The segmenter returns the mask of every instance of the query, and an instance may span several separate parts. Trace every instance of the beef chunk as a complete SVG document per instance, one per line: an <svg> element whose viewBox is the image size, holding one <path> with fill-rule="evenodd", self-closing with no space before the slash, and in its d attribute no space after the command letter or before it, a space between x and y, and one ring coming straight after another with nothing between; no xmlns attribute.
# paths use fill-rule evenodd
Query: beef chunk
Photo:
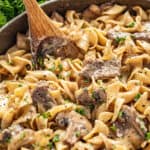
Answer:
<svg viewBox="0 0 150 150"><path fill-rule="evenodd" d="M106 101L107 95L106 97L106 93L104 89L100 88L101 89L97 89L95 90L90 94L87 89L83 89L78 92L76 98L79 104L84 105L91 105L100 104Z"/></svg>
<svg viewBox="0 0 150 150"><path fill-rule="evenodd" d="M129 107L127 106L123 106L122 111L122 115L119 117L118 118L116 122L114 123L116 127L117 131L117 135L118 135L125 138L129 140L129 142L131 142L136 149L139 149L141 144L144 140L145 139L145 135L146 131L144 131L145 129L144 123L142 120L142 124L144 125L141 125L139 120L140 120L137 115L136 112Z"/></svg>
<svg viewBox="0 0 150 150"><path fill-rule="evenodd" d="M55 120L57 124L59 127L64 128L68 126L70 120L69 119L65 112L61 112L63 113L59 113L56 117Z"/></svg>
<svg viewBox="0 0 150 150"><path fill-rule="evenodd" d="M50 37L43 39L37 47L37 50L34 57L37 64L40 66L41 62L46 56L51 55L56 57L69 58L76 58L80 55L79 54L80 49L78 48L74 42L68 39L60 37Z"/></svg>
<svg viewBox="0 0 150 150"><path fill-rule="evenodd" d="M71 145L75 144L78 140L84 136L90 131L92 127L90 122L83 116L82 116L74 111L68 112L68 111L66 112L62 112L57 115L55 120L58 125L58 126L63 127L61 126L66 127L67 127L66 134L64 138L64 142L65 142Z"/></svg>
<svg viewBox="0 0 150 150"><path fill-rule="evenodd" d="M85 64L84 68L81 70L80 75L85 78L90 79L92 77L94 77L96 79L106 79L116 77L114 76L119 76L120 74L120 70L121 64L119 60L114 60L116 59L106 61L102 61L97 59L98 60L91 60L86 63L88 64Z"/></svg>
<svg viewBox="0 0 150 150"><path fill-rule="evenodd" d="M44 85L40 85L36 87L32 93L32 97L33 103L38 109L39 111L39 108L41 112L42 110L42 112L47 110L51 108L55 105L53 100L51 96L50 96L48 92L48 88L45 84L45 87Z"/></svg>

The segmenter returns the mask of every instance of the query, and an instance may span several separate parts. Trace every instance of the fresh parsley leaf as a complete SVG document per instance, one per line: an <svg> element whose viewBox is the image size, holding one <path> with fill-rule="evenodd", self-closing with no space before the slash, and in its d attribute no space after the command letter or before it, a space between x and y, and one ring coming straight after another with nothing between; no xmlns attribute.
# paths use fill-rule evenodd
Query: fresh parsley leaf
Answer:
<svg viewBox="0 0 150 150"><path fill-rule="evenodd" d="M49 142L49 144L47 145L50 150L54 147L53 142Z"/></svg>
<svg viewBox="0 0 150 150"><path fill-rule="evenodd" d="M135 26L135 22L132 22L127 25L126 26L127 28L131 28Z"/></svg>
<svg viewBox="0 0 150 150"><path fill-rule="evenodd" d="M119 44L123 44L125 42L126 38L127 37L117 37L115 40L116 43Z"/></svg>
<svg viewBox="0 0 150 150"><path fill-rule="evenodd" d="M0 11L0 27L4 25L5 23L6 25L7 19L7 18L4 14L4 13Z"/></svg>
<svg viewBox="0 0 150 150"><path fill-rule="evenodd" d="M123 115L123 111L120 111L118 115L118 116L120 119Z"/></svg>
<svg viewBox="0 0 150 150"><path fill-rule="evenodd" d="M86 113L84 109L85 108L76 108L75 111L80 114L82 115L86 115Z"/></svg>
<svg viewBox="0 0 150 150"><path fill-rule="evenodd" d="M141 97L141 93L139 93L135 96L134 100L136 101Z"/></svg>
<svg viewBox="0 0 150 150"><path fill-rule="evenodd" d="M114 124L109 128L114 132L116 132L117 128Z"/></svg>
<svg viewBox="0 0 150 150"><path fill-rule="evenodd" d="M150 132L147 132L146 135L146 140L150 140Z"/></svg>
<svg viewBox="0 0 150 150"><path fill-rule="evenodd" d="M45 119L46 119L50 116L51 116L50 112L45 112L39 115L41 116Z"/></svg>
<svg viewBox="0 0 150 150"><path fill-rule="evenodd" d="M63 65L61 64L58 65L59 71L62 71L63 69Z"/></svg>
<svg viewBox="0 0 150 150"><path fill-rule="evenodd" d="M59 142L59 135L57 133L53 138L52 140L55 144L55 142Z"/></svg>
<svg viewBox="0 0 150 150"><path fill-rule="evenodd" d="M23 12L25 9L24 5L22 0L0 0L0 27L1 27L9 21L9 20ZM37 0L40 4L46 1L47 0Z"/></svg>
<svg viewBox="0 0 150 150"><path fill-rule="evenodd" d="M80 137L81 134L80 131L76 131L75 133L76 137Z"/></svg>

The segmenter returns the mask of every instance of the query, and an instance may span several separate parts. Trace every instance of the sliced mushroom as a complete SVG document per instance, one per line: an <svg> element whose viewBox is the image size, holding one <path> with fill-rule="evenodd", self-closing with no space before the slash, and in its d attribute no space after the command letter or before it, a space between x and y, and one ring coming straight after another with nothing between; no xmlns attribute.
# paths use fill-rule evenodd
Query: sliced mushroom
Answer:
<svg viewBox="0 0 150 150"><path fill-rule="evenodd" d="M83 69L81 70L80 75L85 78L87 79L91 79L89 78L94 77L96 79L106 79L115 77L120 75L120 71L121 63L120 61L115 59L106 61L102 61L97 59L95 60L89 60L85 65Z"/></svg>
<svg viewBox="0 0 150 150"><path fill-rule="evenodd" d="M105 90L101 88L95 90L90 94L86 88L85 89L81 89L78 93L77 91L76 98L79 104L87 106L87 105L91 105L91 104L95 105L96 104L100 104L106 101L107 96Z"/></svg>
<svg viewBox="0 0 150 150"><path fill-rule="evenodd" d="M70 111L72 112L62 112L57 115L55 119L55 120L59 127L67 127L66 136L64 138L64 142L65 142L71 145L75 144L78 140L84 136L90 131L92 127L89 121L83 116L82 116L74 111Z"/></svg>
<svg viewBox="0 0 150 150"><path fill-rule="evenodd" d="M13 137L20 133L23 129L23 127L22 126L18 124L19 125L13 125L7 129L3 129L5 130L1 131L0 136L0 148L2 148L6 149L8 143L11 141L12 137Z"/></svg>
<svg viewBox="0 0 150 150"><path fill-rule="evenodd" d="M53 107L55 104L53 99L48 92L48 86L44 85L40 85L40 83L34 90L32 93L32 95L33 105L36 106L39 112L44 112L49 109Z"/></svg>
<svg viewBox="0 0 150 150"><path fill-rule="evenodd" d="M150 42L150 32L145 31L143 32L138 32L133 34L133 38L136 40L142 40Z"/></svg>
<svg viewBox="0 0 150 150"><path fill-rule="evenodd" d="M142 127L141 124L139 120L140 120L137 115L135 111L133 110L128 106L123 106L122 111L122 116L118 117L117 121L114 123L116 127L117 131L116 129L116 135L120 136L118 137L123 137L127 139L128 139L129 143L130 141L136 149L139 149L141 145L141 144L145 139L145 132L146 134L145 128L146 128L144 124L144 121Z"/></svg>

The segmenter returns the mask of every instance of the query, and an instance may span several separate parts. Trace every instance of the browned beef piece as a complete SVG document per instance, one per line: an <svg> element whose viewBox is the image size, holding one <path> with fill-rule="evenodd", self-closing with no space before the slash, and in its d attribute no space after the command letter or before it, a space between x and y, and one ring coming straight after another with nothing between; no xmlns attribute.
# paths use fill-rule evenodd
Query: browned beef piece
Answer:
<svg viewBox="0 0 150 150"><path fill-rule="evenodd" d="M116 131L117 133L116 134L122 137L123 137L127 138L136 149L139 149L141 144L145 139L145 135L146 131L145 128L146 128L144 124L144 121L140 120L137 115L135 111L130 108L130 107L125 105L124 107L123 105L122 111L122 115L119 117L118 118L114 124L115 124L117 131Z"/></svg>
<svg viewBox="0 0 150 150"><path fill-rule="evenodd" d="M120 60L112 59L114 60L103 61L96 59L98 60L89 60L82 70L81 69L80 75L85 78L87 79L91 79L89 78L94 77L96 79L105 79L112 78L116 76L119 76L120 74L121 63Z"/></svg>
<svg viewBox="0 0 150 150"><path fill-rule="evenodd" d="M91 94L90 94L87 89L82 89L80 92L76 97L77 100L79 104L87 106L92 105L100 104L106 101L107 96L105 90L101 88L99 89L94 90Z"/></svg>
<svg viewBox="0 0 150 150"><path fill-rule="evenodd" d="M40 44L36 46L37 48L37 50L35 54L34 55L35 61L39 66L41 65L41 61L43 61L43 60L46 56L51 55L56 57L69 58L76 58L80 56L80 50L73 41L70 40L62 37L49 37L47 38L42 40Z"/></svg>
<svg viewBox="0 0 150 150"><path fill-rule="evenodd" d="M64 18L57 12L53 12L51 18L54 20L58 22L62 22L63 23L64 22Z"/></svg>
<svg viewBox="0 0 150 150"><path fill-rule="evenodd" d="M75 144L78 140L87 134L92 128L91 123L86 119L87 118L79 114L74 111L68 112L68 111L66 112L62 112L57 115L55 120L59 127L67 127L66 134L64 138L64 142L65 142L71 145Z"/></svg>
<svg viewBox="0 0 150 150"><path fill-rule="evenodd" d="M48 91L48 87L45 85L46 86L42 85L38 85L34 90L32 93L33 106L34 105L37 107L38 111L42 111L42 112L47 110L51 108L55 105L54 102L54 101L50 95L49 95Z"/></svg>

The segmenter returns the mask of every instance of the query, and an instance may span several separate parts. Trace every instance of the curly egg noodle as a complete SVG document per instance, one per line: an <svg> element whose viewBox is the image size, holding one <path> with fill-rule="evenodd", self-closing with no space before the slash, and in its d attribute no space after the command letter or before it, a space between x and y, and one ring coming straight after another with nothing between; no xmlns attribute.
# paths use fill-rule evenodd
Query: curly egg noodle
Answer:
<svg viewBox="0 0 150 150"><path fill-rule="evenodd" d="M116 4L112 5L107 4L102 6L92 5L83 12L79 13L73 10L67 11L64 18L55 12L52 16L54 24L60 28L69 38L75 42L83 56L76 59L47 56L44 60L43 69L35 70L30 51L28 33L25 35L18 33L16 45L9 49L6 54L0 56L0 143L0 150L94 150L150 150L150 57L150 35L150 19L150 10L145 10L139 6L135 6L129 9L125 6ZM81 73L89 62L97 60L104 63L113 60L120 62L119 73L106 78L97 78L92 74L89 78L85 78ZM114 69L110 65L104 73ZM100 96L95 92L100 90ZM84 91L86 96L84 97Z"/></svg>

